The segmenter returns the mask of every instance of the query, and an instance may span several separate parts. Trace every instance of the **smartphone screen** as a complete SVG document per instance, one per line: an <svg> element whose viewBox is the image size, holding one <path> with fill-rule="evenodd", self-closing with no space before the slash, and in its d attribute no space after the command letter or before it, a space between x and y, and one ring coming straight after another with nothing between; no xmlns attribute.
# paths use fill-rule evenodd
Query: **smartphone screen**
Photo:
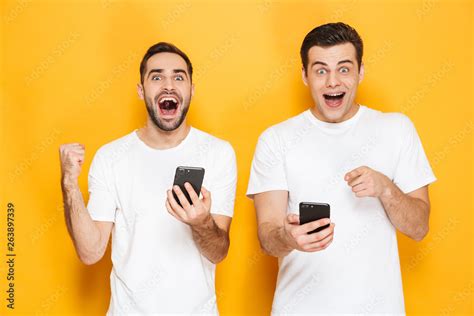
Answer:
<svg viewBox="0 0 474 316"><path fill-rule="evenodd" d="M310 222L318 220L324 218L330 218L330 205L326 203L306 202L302 202L299 204L300 220L300 225ZM313 233L318 232L330 226L329 224L318 228L312 231L308 232L309 235Z"/></svg>
<svg viewBox="0 0 474 316"><path fill-rule="evenodd" d="M173 185L178 185L190 204L192 204L192 201L184 185L186 182L190 183L194 190L199 197L205 172L204 168L198 167L177 166ZM176 194L173 189L173 194L175 199L180 206L182 206Z"/></svg>

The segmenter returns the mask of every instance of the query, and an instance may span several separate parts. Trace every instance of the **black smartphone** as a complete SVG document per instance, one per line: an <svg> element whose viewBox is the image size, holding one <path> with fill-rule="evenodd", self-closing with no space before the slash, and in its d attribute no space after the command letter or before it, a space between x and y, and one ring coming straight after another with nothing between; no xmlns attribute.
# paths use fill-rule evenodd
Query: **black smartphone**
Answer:
<svg viewBox="0 0 474 316"><path fill-rule="evenodd" d="M304 224L324 218L330 218L330 205L326 203L306 202L302 202L299 204L300 220L300 225ZM313 233L318 232L330 226L329 224L318 228L312 231L308 232L309 235Z"/></svg>
<svg viewBox="0 0 474 316"><path fill-rule="evenodd" d="M178 185L190 204L192 205L192 201L184 185L186 182L190 183L194 190L199 197L204 176L205 169L200 167L196 167L178 166L176 169L174 181L173 186ZM180 206L182 206L174 190L172 190L174 198Z"/></svg>

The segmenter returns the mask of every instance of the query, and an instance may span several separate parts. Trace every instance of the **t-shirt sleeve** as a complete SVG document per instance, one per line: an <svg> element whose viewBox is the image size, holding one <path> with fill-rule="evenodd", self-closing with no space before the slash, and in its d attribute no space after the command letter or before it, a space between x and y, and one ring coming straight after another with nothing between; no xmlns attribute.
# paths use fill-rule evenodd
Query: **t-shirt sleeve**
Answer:
<svg viewBox="0 0 474 316"><path fill-rule="evenodd" d="M403 115L401 122L401 140L402 142L400 154L393 181L404 193L408 193L436 181L436 178L432 170L415 127L409 118Z"/></svg>
<svg viewBox="0 0 474 316"><path fill-rule="evenodd" d="M218 158L214 166L216 168L212 171L213 177L210 185L211 197L212 201L211 206L211 214L223 215L233 217L237 179L237 175L236 156L232 146L226 142L221 146L219 146Z"/></svg>
<svg viewBox="0 0 474 316"><path fill-rule="evenodd" d="M88 200L87 208L93 220L100 221L115 222L116 202L113 186L112 177L110 166L105 162L100 149L99 150L94 157L89 171L88 180L89 202Z"/></svg>
<svg viewBox="0 0 474 316"><path fill-rule="evenodd" d="M280 190L288 190L287 180L285 171L284 160L284 151L282 150L276 134L272 129L268 129L259 137L252 163L247 193L248 198L253 198L255 194L269 191Z"/></svg>

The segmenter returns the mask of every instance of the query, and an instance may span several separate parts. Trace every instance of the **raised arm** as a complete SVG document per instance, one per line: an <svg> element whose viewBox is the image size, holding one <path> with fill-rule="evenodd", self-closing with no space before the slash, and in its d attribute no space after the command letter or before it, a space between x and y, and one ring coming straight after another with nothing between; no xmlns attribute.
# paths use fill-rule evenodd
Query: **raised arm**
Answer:
<svg viewBox="0 0 474 316"><path fill-rule="evenodd" d="M78 179L84 159L85 150L83 145L76 143L66 144L60 146L61 178L61 183L64 205L65 217L67 228L73 242L76 251L81 261L87 265L94 264L102 258L105 252L113 225L113 222L99 222L92 219L85 205L78 183Z"/></svg>

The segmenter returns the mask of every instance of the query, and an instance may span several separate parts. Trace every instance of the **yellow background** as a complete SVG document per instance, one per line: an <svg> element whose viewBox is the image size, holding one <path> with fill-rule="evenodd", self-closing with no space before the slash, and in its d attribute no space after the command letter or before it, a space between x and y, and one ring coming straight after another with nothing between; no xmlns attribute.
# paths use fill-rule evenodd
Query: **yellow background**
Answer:
<svg viewBox="0 0 474 316"><path fill-rule="evenodd" d="M473 141L473 2L432 0L418 1L247 1L243 2L205 1L40 1L1 1L1 87L1 168L2 180L0 228L0 314L12 314L6 307L5 247L7 202L13 202L16 209L16 314L71 314L104 315L109 302L110 251L98 265L87 267L78 261L65 227L59 181L58 145L79 140L86 145L86 162L79 182L87 200L87 174L91 160L98 147L143 125L146 117L145 105L137 98L135 85L139 80L139 62L147 48L158 41L170 41L188 53L195 67L196 94L191 104L189 120L192 125L231 142L237 153L239 173L236 208L231 233L231 247L228 257L217 269L217 303L222 315L266 315L270 310L277 269L276 260L262 254L259 249L253 205L245 196L250 165L258 135L267 127L299 113L311 105L311 99L300 77L299 47L305 34L318 24L341 20L354 26L365 41L366 76L359 89L358 101L379 110L405 112L414 122L438 180L431 188L432 212L430 233L420 244L398 235L407 314L473 314Z"/></svg>

